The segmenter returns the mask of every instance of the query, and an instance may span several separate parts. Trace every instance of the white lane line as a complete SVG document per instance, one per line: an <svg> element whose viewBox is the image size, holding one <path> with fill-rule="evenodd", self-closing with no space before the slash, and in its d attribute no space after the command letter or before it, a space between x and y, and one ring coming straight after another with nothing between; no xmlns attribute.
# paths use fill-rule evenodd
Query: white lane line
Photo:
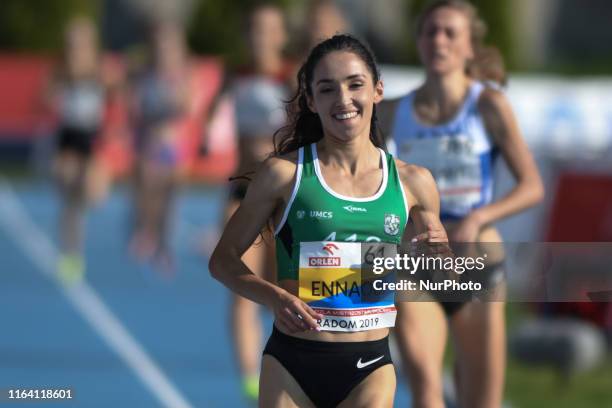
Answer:
<svg viewBox="0 0 612 408"><path fill-rule="evenodd" d="M138 342L128 331L106 305L93 288L84 281L78 284L68 287L62 284L56 277L55 268L58 255L58 251L50 240L29 216L13 190L7 182L0 179L0 224L5 230L21 247L24 252L37 267L42 274L56 282L62 292L80 315L88 322L91 327L128 366L159 401L163 406L175 408L188 408L193 407L168 379L157 365Z"/></svg>

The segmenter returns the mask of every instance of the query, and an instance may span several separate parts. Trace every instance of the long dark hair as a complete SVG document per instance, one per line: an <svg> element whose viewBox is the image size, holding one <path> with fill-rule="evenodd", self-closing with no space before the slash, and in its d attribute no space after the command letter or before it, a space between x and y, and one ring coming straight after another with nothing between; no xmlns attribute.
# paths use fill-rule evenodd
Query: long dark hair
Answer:
<svg viewBox="0 0 612 408"><path fill-rule="evenodd" d="M474 58L467 63L466 68L466 74L472 78L479 80L486 80L495 82L501 85L505 85L507 81L507 77L502 54L496 47L484 45L484 39L487 33L487 25L479 16L477 8L470 3L464 0L437 0L427 5L418 17L416 24L416 33L417 37L422 34L423 26L430 15L436 10L440 8L446 7L454 9L464 14L469 21L471 45L474 51Z"/></svg>
<svg viewBox="0 0 612 408"><path fill-rule="evenodd" d="M373 83L377 84L380 79L380 73L373 54L367 46L353 36L344 34L333 36L314 47L297 74L298 87L294 96L286 102L286 108L288 124L274 133L274 155L286 154L317 141L323 139L323 129L319 116L310 110L306 99L312 96L312 89L311 85L315 69L320 60L328 54L335 51L344 51L353 53L362 59L372 76ZM370 132L370 139L375 146L385 149L383 140L378 131L376 109L374 105L372 113Z"/></svg>

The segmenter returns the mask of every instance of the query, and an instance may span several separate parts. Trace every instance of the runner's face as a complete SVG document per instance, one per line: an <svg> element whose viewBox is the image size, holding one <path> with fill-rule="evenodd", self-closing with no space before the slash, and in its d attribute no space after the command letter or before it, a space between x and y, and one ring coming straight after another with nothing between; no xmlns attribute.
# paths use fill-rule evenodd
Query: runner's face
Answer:
<svg viewBox="0 0 612 408"><path fill-rule="evenodd" d="M344 141L349 141L362 136L369 137L370 125L374 104L381 101L383 93L382 81L374 85L372 74L363 60L354 53L345 51L335 51L328 54L320 60L315 68L311 85L312 95L308 100L310 109L319 115L325 135Z"/></svg>
<svg viewBox="0 0 612 408"><path fill-rule="evenodd" d="M433 11L427 18L418 36L417 44L421 60L429 74L438 75L444 75L459 70L464 70L468 60L474 57L471 43L469 22L467 16L460 11L449 7L442 7Z"/></svg>

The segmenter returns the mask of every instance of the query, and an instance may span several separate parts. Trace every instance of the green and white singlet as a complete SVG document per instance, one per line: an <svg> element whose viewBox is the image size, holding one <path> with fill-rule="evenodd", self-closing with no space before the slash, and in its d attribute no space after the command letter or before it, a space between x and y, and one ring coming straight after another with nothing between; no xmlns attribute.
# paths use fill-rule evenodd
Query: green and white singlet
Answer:
<svg viewBox="0 0 612 408"><path fill-rule="evenodd" d="M319 324L322 330L337 331L362 331L394 326L396 314L393 291L372 291L372 282L362 274L362 243L380 243L394 250L401 240L408 218L408 207L404 192L393 157L380 149L383 172L383 180L377 192L373 196L360 198L344 196L332 190L323 179L315 144L299 148L295 183L291 196L280 222L275 231L278 280L299 280L299 297L325 317ZM395 279L388 275L380 279Z"/></svg>

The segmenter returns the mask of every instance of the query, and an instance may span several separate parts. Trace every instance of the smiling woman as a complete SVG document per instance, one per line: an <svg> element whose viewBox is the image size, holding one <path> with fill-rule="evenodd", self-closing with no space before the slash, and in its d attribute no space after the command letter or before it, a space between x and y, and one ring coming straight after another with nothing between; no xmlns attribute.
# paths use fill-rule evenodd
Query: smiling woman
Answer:
<svg viewBox="0 0 612 408"><path fill-rule="evenodd" d="M318 98L308 98L308 105L310 110L319 115L324 129L328 131L331 137L339 142L348 142L364 131L364 127L371 125L363 121L363 117L372 117L373 106L370 102L378 103L382 99L383 89L382 84L379 80L374 87L365 86L369 76L366 66L351 53L343 52L332 58L325 58L317 67L314 74L320 79L315 83L314 92L318 94Z"/></svg>
<svg viewBox="0 0 612 408"><path fill-rule="evenodd" d="M361 117L360 124L365 125L363 118L369 118L369 139L376 147L384 148L384 142L380 136L377 127L376 108L375 104L382 100L383 89L379 71L373 56L369 50L350 36L335 36L344 40L333 43L327 41L323 42L313 49L308 59L298 73L298 93L286 104L290 123L275 134L275 153L279 155L294 151L299 147L318 141L323 137L325 125L330 123L330 111L320 119L318 109L323 109L323 106L314 106L313 92L317 93L322 97L317 99L320 104L337 98L338 88L349 89L355 96L364 86L364 82L372 85L366 91L372 99L369 105L365 105L353 96L351 99L355 99L355 106L346 105L344 108L350 108ZM319 62L323 57L333 51L343 50L337 61L321 61L321 66L317 74L321 76L313 86L312 82L315 75L315 62ZM330 70L335 70L340 67L344 68L344 72L333 72L340 77L330 77ZM337 107L343 108L341 101L336 101ZM360 45L356 46L346 39L350 39ZM368 111L360 111L360 107L365 107ZM347 113L340 110L335 114ZM347 62L353 65L344 66ZM374 94L378 95L374 102Z"/></svg>
<svg viewBox="0 0 612 408"><path fill-rule="evenodd" d="M237 293L272 309L275 317L274 329L264 351L260 384L260 407L281 407L392 406L395 387L395 377L388 346L388 332L395 322L394 293L388 292L374 298L361 297L360 292L368 284L361 280L361 243L372 242L395 245L401 242L409 211L423 241L446 242L446 235L437 216L438 198L433 178L426 170L397 161L381 149L382 144L377 135L375 106L382 98L383 88L373 56L361 42L350 36L339 35L325 41L314 48L298 75L298 90L289 107L289 125L276 133L275 155L266 160L250 185L245 198L229 222L211 258L209 268L213 276ZM278 286L258 278L239 258L269 221L275 224Z"/></svg>

